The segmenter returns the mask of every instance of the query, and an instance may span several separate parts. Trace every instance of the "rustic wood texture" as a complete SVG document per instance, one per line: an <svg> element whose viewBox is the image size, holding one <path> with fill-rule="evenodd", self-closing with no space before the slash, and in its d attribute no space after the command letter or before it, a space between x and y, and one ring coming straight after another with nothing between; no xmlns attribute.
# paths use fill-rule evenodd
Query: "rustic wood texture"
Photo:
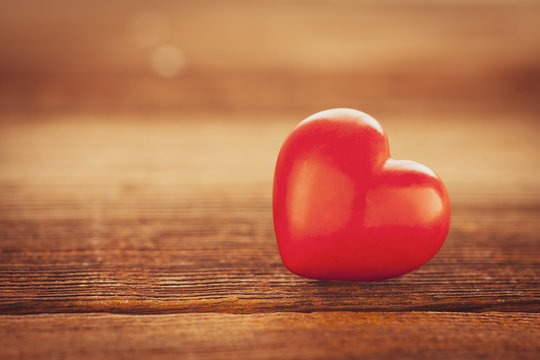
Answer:
<svg viewBox="0 0 540 360"><path fill-rule="evenodd" d="M93 2L58 0L39 2L24 1L0 3L0 326L0 359L108 358L255 358L348 358L419 359L460 358L540 359L540 146L540 56L539 3L535 1L347 1L179 1L159 0L150 5L137 1ZM417 160L433 168L445 180L452 203L452 227L443 248L429 263L414 272L395 279L371 283L319 282L292 275L282 265L274 238L271 205L272 170L281 143L299 120L326 107L355 107L376 117L386 130L394 158ZM176 47L183 55L178 74L164 76L152 61L162 45Z"/></svg>
<svg viewBox="0 0 540 360"><path fill-rule="evenodd" d="M410 146L394 152L428 163L434 157L453 199L453 224L448 240L436 258L416 272L390 281L370 283L324 283L303 279L287 272L281 263L274 239L270 200L273 163L283 137L295 124L280 121L252 122L231 119L225 126L204 118L189 117L194 122L174 121L167 117L148 122L109 123L69 117L38 123L13 121L3 126L0 219L2 226L0 310L7 313L76 312L158 313L163 312L219 312L242 313L286 311L353 310L519 311L536 312L540 306L540 249L538 245L540 194L532 184L539 170L528 167L539 162L534 153L520 150L533 146L538 123L521 121L518 130L506 130L506 121L492 119L490 133L499 136L498 143L520 138L517 159L506 149L490 148L482 126L470 126L467 136L441 135L443 119L434 127L425 126L420 134L412 119L405 128L391 118L385 124L391 138L406 139ZM508 180L508 167L513 168L519 178ZM431 155L411 150L430 148ZM489 164L484 175L479 161ZM468 144L460 148L452 142ZM439 156L450 151L452 156Z"/></svg>
<svg viewBox="0 0 540 360"><path fill-rule="evenodd" d="M540 316L536 314L512 313L436 313L432 312L376 313L321 312L308 314L290 313L237 315L225 314L185 314L150 316L78 314L69 315L1 316L0 341L3 355L9 358L34 359L39 358L118 359L147 358L174 359L182 358L247 359L306 359L351 358L374 359L444 359L448 358L465 359L489 358L494 359L537 359L540 346L537 340L540 335ZM31 338L32 342L20 347L12 346L20 343L21 338Z"/></svg>

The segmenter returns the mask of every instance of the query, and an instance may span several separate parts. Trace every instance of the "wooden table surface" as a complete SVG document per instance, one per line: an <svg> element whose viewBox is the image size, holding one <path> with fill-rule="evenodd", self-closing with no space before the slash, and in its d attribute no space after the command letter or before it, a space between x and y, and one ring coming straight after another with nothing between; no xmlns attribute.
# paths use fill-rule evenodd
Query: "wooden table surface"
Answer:
<svg viewBox="0 0 540 360"><path fill-rule="evenodd" d="M7 31L0 32L0 291L0 359L107 359L190 358L203 359L456 358L539 359L540 355L540 79L539 5L533 2L445 2L429 5L419 0L358 3L341 0L336 3L233 2L228 7L213 1L175 3L160 1L151 17L145 9L121 0L109 9L105 3L82 4L75 22L65 0L24 9L20 4L3 4L0 20ZM291 275L281 263L273 231L271 200L273 168L281 143L298 122L315 111L338 106L356 107L376 117L387 131L394 158L419 160L436 170L448 186L453 212L450 232L442 249L427 265L402 277L380 282L320 282ZM140 20L141 10L146 19L171 17L169 42L182 47L186 65L173 77L160 77L146 62L151 49L128 43L131 13ZM16 16L25 13L33 23L33 32ZM371 33L345 20L360 19Z"/></svg>

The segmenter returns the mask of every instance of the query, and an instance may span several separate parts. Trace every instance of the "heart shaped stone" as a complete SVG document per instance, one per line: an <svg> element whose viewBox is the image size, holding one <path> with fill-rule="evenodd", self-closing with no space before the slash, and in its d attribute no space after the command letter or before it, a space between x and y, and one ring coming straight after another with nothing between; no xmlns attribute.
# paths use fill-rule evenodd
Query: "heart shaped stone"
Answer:
<svg viewBox="0 0 540 360"><path fill-rule="evenodd" d="M363 281L381 280L401 275L420 267L435 255L445 240L450 224L450 204L448 194L442 180L429 168L416 162L391 159L386 135L380 124L367 114L351 109L332 109L312 115L300 123L284 142L280 151L275 170L273 190L273 211L275 232L280 254L284 264L291 272L313 279Z"/></svg>

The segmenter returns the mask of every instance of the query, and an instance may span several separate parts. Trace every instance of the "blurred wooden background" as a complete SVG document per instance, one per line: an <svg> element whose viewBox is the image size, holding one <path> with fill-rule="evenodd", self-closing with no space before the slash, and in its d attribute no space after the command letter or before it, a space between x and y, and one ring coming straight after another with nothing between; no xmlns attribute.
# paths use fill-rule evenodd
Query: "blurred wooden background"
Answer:
<svg viewBox="0 0 540 360"><path fill-rule="evenodd" d="M0 358L358 358L538 358L540 354L540 148L540 2L523 0L425 1L421 0L215 1L34 1L0 2ZM282 141L300 119L329 107L353 107L375 116L387 131L393 156L421 161L439 173L447 185L453 205L452 225L447 241L437 256L421 269L399 278L377 283L340 283L311 281L288 273L281 263L274 238L271 211L271 186L274 164Z"/></svg>

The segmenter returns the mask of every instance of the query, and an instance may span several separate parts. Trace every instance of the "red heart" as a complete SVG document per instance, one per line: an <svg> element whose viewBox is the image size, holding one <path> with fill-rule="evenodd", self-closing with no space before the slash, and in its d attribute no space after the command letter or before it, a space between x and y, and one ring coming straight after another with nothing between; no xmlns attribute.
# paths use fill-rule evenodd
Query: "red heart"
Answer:
<svg viewBox="0 0 540 360"><path fill-rule="evenodd" d="M273 193L273 210L275 231L279 249L284 265L292 272L305 277L324 280L353 280L362 281L381 280L401 275L420 267L435 255L445 240L450 224L450 203L446 189L441 179L429 168L416 162L391 159L386 135L380 124L367 114L351 109L332 109L312 115L298 125L283 144L276 164Z"/></svg>

